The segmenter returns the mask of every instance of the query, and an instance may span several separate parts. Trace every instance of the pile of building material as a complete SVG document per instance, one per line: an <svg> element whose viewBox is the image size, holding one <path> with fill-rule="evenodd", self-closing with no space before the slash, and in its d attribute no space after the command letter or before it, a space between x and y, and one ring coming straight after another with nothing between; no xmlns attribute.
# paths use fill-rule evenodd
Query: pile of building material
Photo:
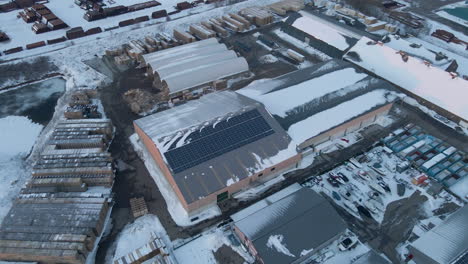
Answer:
<svg viewBox="0 0 468 264"><path fill-rule="evenodd" d="M22 195L15 202L12 208L4 219L0 229L0 259L14 261L37 261L41 263L67 263L80 264L85 263L87 257L93 250L95 242L102 232L109 212L109 199L102 197L83 197L78 194L68 193L49 194L38 197L31 195Z"/></svg>
<svg viewBox="0 0 468 264"><path fill-rule="evenodd" d="M142 63L148 67L148 75L154 78L153 84L156 88L160 88L167 93L170 99L184 100L199 96L207 90L213 89L213 83L217 81L235 77L250 71L247 62L244 58L237 56L236 52L227 49L225 45L218 42L216 38L210 38L205 40L184 45L172 49L168 51L161 51L144 55L142 57Z"/></svg>
<svg viewBox="0 0 468 264"><path fill-rule="evenodd" d="M0 260L49 263L83 264L95 258L96 246L101 238L106 223L110 217L110 209L112 204L111 189L114 179L114 172L112 158L107 149L113 136L113 128L109 119L74 119L59 121L55 127L33 167L32 178L21 191L0 227ZM73 94L69 103L70 107L86 105L91 102L90 97L95 96L96 90L83 90ZM93 186L99 186L90 191Z"/></svg>
<svg viewBox="0 0 468 264"><path fill-rule="evenodd" d="M34 4L30 9L25 8L23 12L19 12L19 16L27 23L37 22L32 26L32 30L37 34L46 32L50 30L55 30L64 28L69 27L60 19L49 9L45 5L41 4Z"/></svg>
<svg viewBox="0 0 468 264"><path fill-rule="evenodd" d="M148 210L145 201L143 197L139 197L141 198L131 198L130 200L130 204L132 212L133 215L135 219L148 213Z"/></svg>
<svg viewBox="0 0 468 264"><path fill-rule="evenodd" d="M389 32L390 33L395 33L397 30L397 26L383 21L381 21L376 18L371 16L367 16L364 14L355 10L348 8L344 7L340 4L336 4L333 8L340 16L347 16L358 20L362 22L367 26L366 30L369 32L373 32L381 30L385 30Z"/></svg>
<svg viewBox="0 0 468 264"><path fill-rule="evenodd" d="M152 263L156 263L173 264L172 260L167 253L166 247L164 243L160 237L155 237L151 242L116 260L114 260L114 264L139 264L151 259Z"/></svg>
<svg viewBox="0 0 468 264"><path fill-rule="evenodd" d="M158 101L158 97L155 95L145 90L137 89L133 89L128 91L123 95L124 100L129 104L130 108L134 113L139 114L148 112L152 111L155 107ZM160 96L163 96L162 100L165 97L161 93Z"/></svg>
<svg viewBox="0 0 468 264"><path fill-rule="evenodd" d="M113 130L109 119L77 119L63 121L58 124L54 130L47 144L33 168L31 186L38 187L45 182L38 183L37 179L49 179L44 187L50 190L61 188L69 184L71 188L76 188L81 182L89 186L111 186L114 178L114 171L110 154L106 150L111 139ZM44 191L40 187L38 191Z"/></svg>
<svg viewBox="0 0 468 264"><path fill-rule="evenodd" d="M251 7L240 10L240 14L243 16L249 21L254 24L258 26L263 26L269 24L273 22L273 15L266 9L262 7Z"/></svg>
<svg viewBox="0 0 468 264"><path fill-rule="evenodd" d="M304 1L300 0L285 0L283 1L277 2L268 6L272 12L273 12L279 15L285 15L289 11L296 12L300 10L304 9L305 5L304 6Z"/></svg>
<svg viewBox="0 0 468 264"><path fill-rule="evenodd" d="M96 104L92 104L91 97L85 90L74 93L72 96L68 106L64 113L65 118L70 119L96 118L100 118L101 114L98 111L98 107Z"/></svg>

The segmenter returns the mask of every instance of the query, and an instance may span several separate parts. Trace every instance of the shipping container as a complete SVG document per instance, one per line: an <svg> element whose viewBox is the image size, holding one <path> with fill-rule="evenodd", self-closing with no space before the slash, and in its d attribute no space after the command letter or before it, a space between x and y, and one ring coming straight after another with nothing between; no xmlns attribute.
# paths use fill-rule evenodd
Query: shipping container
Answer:
<svg viewBox="0 0 468 264"><path fill-rule="evenodd" d="M120 21L118 25L120 26L118 27L123 27L135 24L135 20L133 19L127 19L129 20Z"/></svg>
<svg viewBox="0 0 468 264"><path fill-rule="evenodd" d="M160 11L156 11L152 13L151 17L154 19L160 18L162 17L166 17L167 15L167 11L165 10L158 10Z"/></svg>
<svg viewBox="0 0 468 264"><path fill-rule="evenodd" d="M176 6L178 10L184 10L192 8L192 5L189 3L185 1L186 2L181 2L176 4L178 5Z"/></svg>
<svg viewBox="0 0 468 264"><path fill-rule="evenodd" d="M32 49L44 46L46 45L45 41L41 41L39 42L33 43L26 45L26 49Z"/></svg>
<svg viewBox="0 0 468 264"><path fill-rule="evenodd" d="M149 21L149 17L147 16L140 16L142 17L138 17L134 19L135 21L135 23L140 23L145 21Z"/></svg>
<svg viewBox="0 0 468 264"><path fill-rule="evenodd" d="M23 49L23 47L15 47L17 48L7 49L9 50L5 50L2 52L6 55L22 51Z"/></svg>
<svg viewBox="0 0 468 264"><path fill-rule="evenodd" d="M96 10L92 10L85 13L83 18L88 21L93 21L105 18L105 14Z"/></svg>
<svg viewBox="0 0 468 264"><path fill-rule="evenodd" d="M71 29L66 32L66 36L69 40L79 38L85 36L85 34L82 27L76 27Z"/></svg>
<svg viewBox="0 0 468 264"><path fill-rule="evenodd" d="M149 2L145 2L132 5L128 6L128 12L132 12L140 10L157 6L161 5L162 4L156 1L147 1Z"/></svg>
<svg viewBox="0 0 468 264"><path fill-rule="evenodd" d="M114 16L122 14L128 12L128 8L126 6L120 5L118 6L117 6L109 8L105 8L104 11L105 16Z"/></svg>
<svg viewBox="0 0 468 264"><path fill-rule="evenodd" d="M102 29L99 27L94 27L96 28L92 28L86 31L85 34L86 36L100 33L102 32Z"/></svg>
<svg viewBox="0 0 468 264"><path fill-rule="evenodd" d="M47 40L47 44L49 45L58 43L66 41L68 39L65 37L60 37L62 38L50 39L52 40Z"/></svg>

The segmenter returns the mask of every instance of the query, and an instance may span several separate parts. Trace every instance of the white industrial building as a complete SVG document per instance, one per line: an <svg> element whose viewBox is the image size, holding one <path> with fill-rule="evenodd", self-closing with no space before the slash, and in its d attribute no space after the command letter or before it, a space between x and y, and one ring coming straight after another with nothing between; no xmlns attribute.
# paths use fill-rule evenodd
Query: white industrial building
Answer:
<svg viewBox="0 0 468 264"><path fill-rule="evenodd" d="M148 54L142 56L142 61L147 65L149 74L154 77L154 85L165 89L170 99L175 98L184 98L191 92L201 93L205 88L218 88L214 82L238 76L249 71L248 63L243 57L238 57L235 51L229 50L224 44L220 44L215 37L204 40L184 45L161 51Z"/></svg>
<svg viewBox="0 0 468 264"><path fill-rule="evenodd" d="M415 241L409 246L409 250L414 257L413 261L419 264L460 264L467 263L468 259L468 206L464 206L439 225L426 233Z"/></svg>

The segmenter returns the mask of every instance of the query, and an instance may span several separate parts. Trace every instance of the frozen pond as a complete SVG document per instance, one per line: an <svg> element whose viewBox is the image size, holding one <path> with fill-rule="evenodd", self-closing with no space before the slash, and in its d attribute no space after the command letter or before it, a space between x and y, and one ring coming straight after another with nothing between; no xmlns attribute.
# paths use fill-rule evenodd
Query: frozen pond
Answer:
<svg viewBox="0 0 468 264"><path fill-rule="evenodd" d="M0 118L13 115L18 116L25 116L32 120L34 123L46 124L52 118L58 98L64 93L65 87L65 80L61 78L53 78L44 81L24 86L10 91L0 92Z"/></svg>

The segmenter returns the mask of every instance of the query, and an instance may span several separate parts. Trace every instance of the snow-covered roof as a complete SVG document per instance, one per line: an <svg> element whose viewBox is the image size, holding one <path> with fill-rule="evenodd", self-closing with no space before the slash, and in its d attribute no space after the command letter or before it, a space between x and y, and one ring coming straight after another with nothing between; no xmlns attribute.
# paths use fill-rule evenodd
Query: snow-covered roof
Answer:
<svg viewBox="0 0 468 264"><path fill-rule="evenodd" d="M185 90L217 80L245 72L249 70L247 62L244 58L240 57L233 51L228 49L224 44L219 44L215 37L204 40L156 52L143 55L143 60L152 70L156 76L167 85L170 94L176 93Z"/></svg>
<svg viewBox="0 0 468 264"><path fill-rule="evenodd" d="M299 11L300 17L295 20L292 24L292 26L330 45L335 47L340 50L343 51L350 47L351 44L348 43L346 38L353 38L358 39L362 36L338 26L325 20L311 14L305 11Z"/></svg>
<svg viewBox="0 0 468 264"><path fill-rule="evenodd" d="M169 89L170 94L175 93L205 84L217 80L243 73L249 71L249 67L247 61L242 57L237 57L228 59L222 58L213 63L202 65L198 67L188 69L182 72L177 71L161 80L166 83L166 84Z"/></svg>
<svg viewBox="0 0 468 264"><path fill-rule="evenodd" d="M296 145L292 143L291 139L281 127L264 108L262 104L234 92L224 91L205 95L198 100L190 101L185 104L136 120L135 124L153 141L161 153L186 201L190 203L226 187L285 160L297 155ZM232 139L232 144L224 147L224 142L228 142ZM221 135L222 139L218 139L216 135ZM207 141L200 145L201 140Z"/></svg>
<svg viewBox="0 0 468 264"><path fill-rule="evenodd" d="M382 80L371 77L354 69L349 63L332 60L332 61L284 75L274 79L256 81L237 92L263 103L266 107L276 118L297 144L301 144L306 140L376 108L393 101L397 96L388 89L393 89L392 85Z"/></svg>
<svg viewBox="0 0 468 264"><path fill-rule="evenodd" d="M402 55L397 51L384 44L376 43L368 38L364 37L345 54L344 58L349 61L395 84L411 93L416 95L460 117L465 120L468 120L468 106L466 98L468 98L468 82L459 77L454 78L447 72L441 69L427 64L420 59L409 56L405 63Z"/></svg>
<svg viewBox="0 0 468 264"><path fill-rule="evenodd" d="M290 193L285 196L268 203L266 206L259 206L258 203L253 205L257 210L256 211L246 208L249 212L245 214L241 211L232 217L235 221L235 226L248 237L265 263L273 264L278 263L290 263L299 258L306 252L315 249L346 230L346 225L330 204L321 196L314 191L308 188L302 188L297 191Z"/></svg>
<svg viewBox="0 0 468 264"><path fill-rule="evenodd" d="M466 204L442 223L426 233L419 238L410 245L410 251L413 248L428 257L434 260L438 263L444 263L451 264L461 256L468 252L468 238L467 234L468 226L468 207ZM416 258L420 255L416 252L415 257Z"/></svg>
<svg viewBox="0 0 468 264"><path fill-rule="evenodd" d="M372 249L368 251L368 252L361 256L352 263L355 264L391 264L391 262L384 257L377 253L375 250Z"/></svg>
<svg viewBox="0 0 468 264"><path fill-rule="evenodd" d="M378 107L389 103L395 100L396 96L391 92L387 90L380 89L362 95L323 111L309 117L290 126L288 132L295 142L301 143L311 138L329 130L356 117L360 116Z"/></svg>

